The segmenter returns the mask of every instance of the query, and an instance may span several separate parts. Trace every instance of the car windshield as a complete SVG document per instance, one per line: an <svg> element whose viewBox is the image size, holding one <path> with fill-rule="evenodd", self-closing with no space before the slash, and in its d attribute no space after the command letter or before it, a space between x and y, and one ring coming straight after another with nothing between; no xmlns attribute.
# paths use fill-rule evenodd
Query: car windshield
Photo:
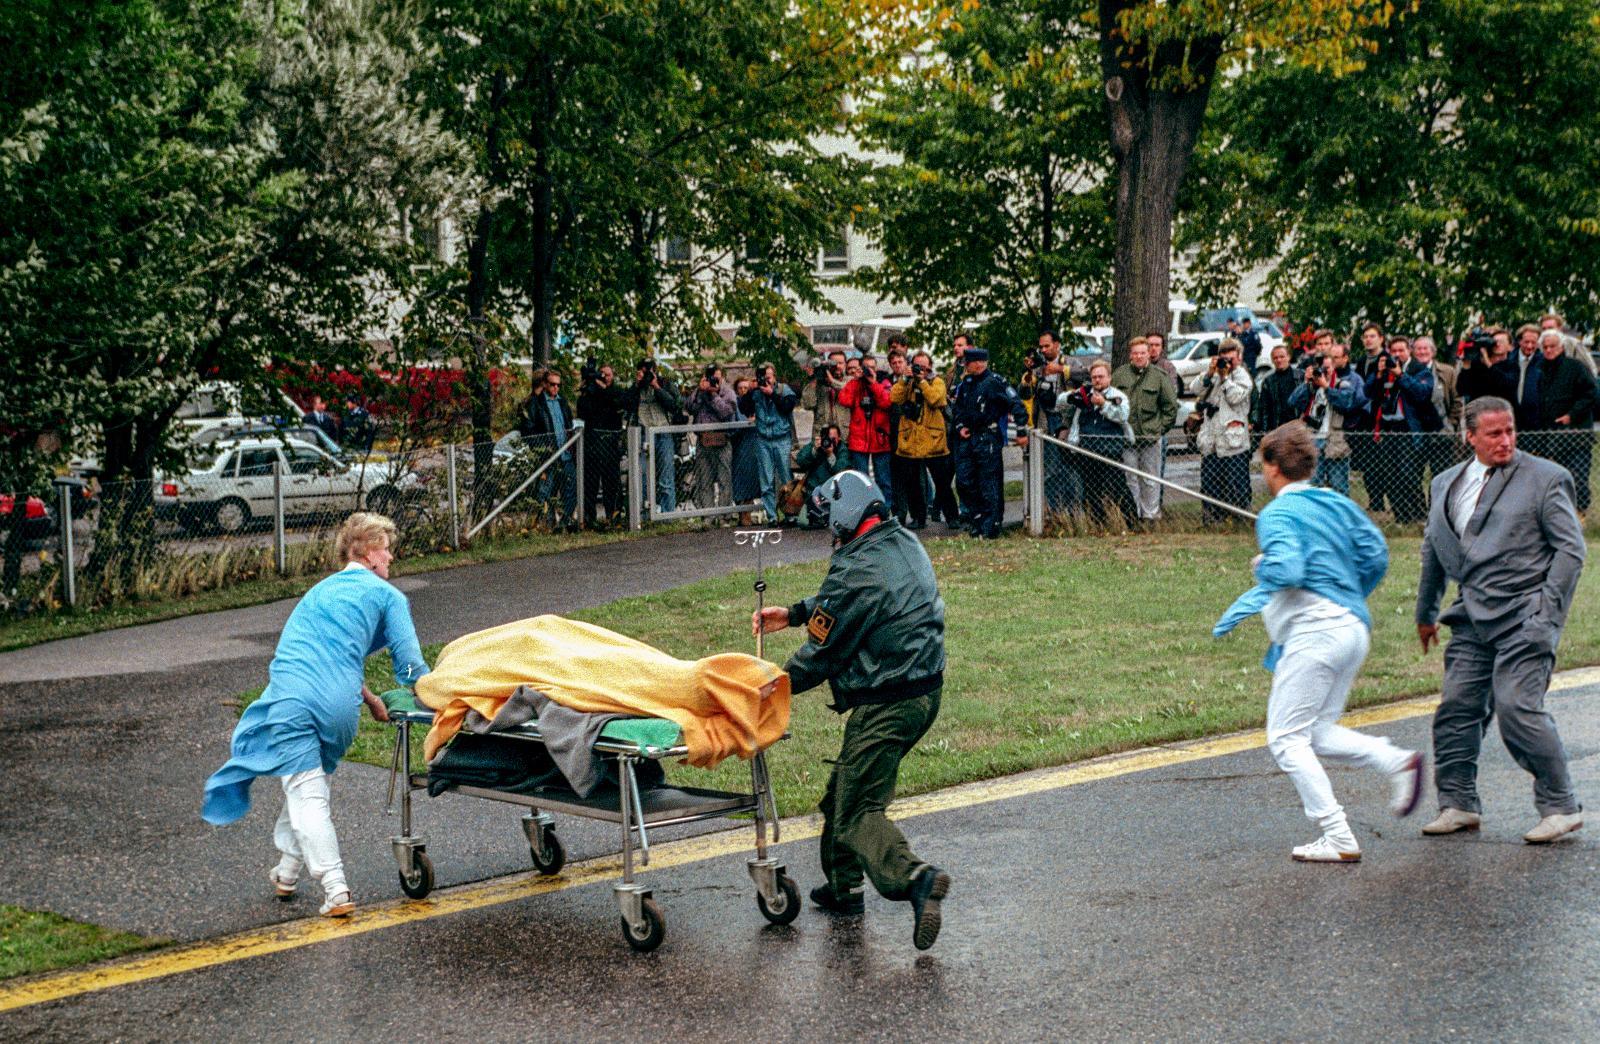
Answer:
<svg viewBox="0 0 1600 1044"><path fill-rule="evenodd" d="M1175 360L1187 360L1193 356L1202 344L1206 343L1203 339L1195 338L1190 338L1182 341L1170 351L1169 357Z"/></svg>

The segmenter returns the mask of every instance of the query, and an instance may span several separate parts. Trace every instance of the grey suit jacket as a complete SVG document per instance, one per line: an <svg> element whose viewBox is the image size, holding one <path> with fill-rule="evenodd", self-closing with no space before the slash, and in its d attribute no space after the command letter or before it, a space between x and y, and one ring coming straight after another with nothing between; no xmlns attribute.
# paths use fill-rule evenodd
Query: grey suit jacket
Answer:
<svg viewBox="0 0 1600 1044"><path fill-rule="evenodd" d="M1521 625L1529 629L1529 637L1553 650L1562 630L1587 552L1574 504L1574 483L1568 470L1552 462L1517 451L1509 464L1491 476L1463 535L1455 533L1448 516L1449 495L1468 462L1452 466L1431 482L1431 507L1422 547L1422 568L1415 613L1417 624L1443 623L1453 628L1469 626L1490 641ZM1447 584L1452 580L1459 584L1458 598L1441 616L1439 609Z"/></svg>

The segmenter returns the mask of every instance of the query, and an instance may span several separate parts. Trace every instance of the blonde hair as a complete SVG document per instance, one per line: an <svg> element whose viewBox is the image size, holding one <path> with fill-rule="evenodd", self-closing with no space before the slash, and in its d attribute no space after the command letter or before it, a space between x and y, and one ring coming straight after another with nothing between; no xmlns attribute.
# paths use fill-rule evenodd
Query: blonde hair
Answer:
<svg viewBox="0 0 1600 1044"><path fill-rule="evenodd" d="M365 512L355 512L344 521L335 537L335 554L341 564L350 562L362 557L379 545L380 541L392 546L397 538L397 529L393 521L384 515Z"/></svg>
<svg viewBox="0 0 1600 1044"><path fill-rule="evenodd" d="M1088 369L1091 374L1098 369L1104 369L1109 372L1113 369L1110 362L1102 358L1094 360L1089 366Z"/></svg>

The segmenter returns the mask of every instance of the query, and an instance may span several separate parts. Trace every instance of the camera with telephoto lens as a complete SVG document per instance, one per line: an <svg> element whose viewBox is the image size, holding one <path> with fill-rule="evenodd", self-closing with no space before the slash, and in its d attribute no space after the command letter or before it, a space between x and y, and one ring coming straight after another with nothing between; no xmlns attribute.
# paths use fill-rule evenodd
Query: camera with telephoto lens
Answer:
<svg viewBox="0 0 1600 1044"><path fill-rule="evenodd" d="M589 384L598 383L600 376L600 369L596 359L592 355L587 357L580 368L580 377L583 382Z"/></svg>
<svg viewBox="0 0 1600 1044"><path fill-rule="evenodd" d="M1079 409L1093 411L1097 409L1092 400L1096 393L1092 386L1085 384L1076 388L1069 393L1069 402Z"/></svg>
<svg viewBox="0 0 1600 1044"><path fill-rule="evenodd" d="M1037 349L1029 349L1025 352L1024 361L1024 367L1029 370L1037 369L1045 365L1045 361Z"/></svg>
<svg viewBox="0 0 1600 1044"><path fill-rule="evenodd" d="M713 391L720 389L721 379L717 374L715 365L708 365L705 370L704 376Z"/></svg>
<svg viewBox="0 0 1600 1044"><path fill-rule="evenodd" d="M1495 340L1492 334L1480 327L1474 327L1467 338L1460 347L1460 353L1464 363L1483 365L1486 355L1492 355Z"/></svg>
<svg viewBox="0 0 1600 1044"><path fill-rule="evenodd" d="M637 369L643 373L643 380L647 383L656 376L656 363L654 359L650 358L644 358L638 364Z"/></svg>
<svg viewBox="0 0 1600 1044"><path fill-rule="evenodd" d="M1234 367L1234 362L1231 356L1225 355L1218 355L1215 360L1216 371L1220 374L1227 374Z"/></svg>

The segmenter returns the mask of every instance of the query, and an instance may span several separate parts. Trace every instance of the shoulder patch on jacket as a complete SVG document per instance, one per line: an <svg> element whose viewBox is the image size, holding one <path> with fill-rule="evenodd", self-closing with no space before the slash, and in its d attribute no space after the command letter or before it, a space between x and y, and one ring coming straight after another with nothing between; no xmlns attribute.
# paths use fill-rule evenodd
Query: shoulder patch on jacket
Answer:
<svg viewBox="0 0 1600 1044"><path fill-rule="evenodd" d="M809 635L819 644L825 643L835 623L835 617L820 608L816 608L808 621L807 628Z"/></svg>

